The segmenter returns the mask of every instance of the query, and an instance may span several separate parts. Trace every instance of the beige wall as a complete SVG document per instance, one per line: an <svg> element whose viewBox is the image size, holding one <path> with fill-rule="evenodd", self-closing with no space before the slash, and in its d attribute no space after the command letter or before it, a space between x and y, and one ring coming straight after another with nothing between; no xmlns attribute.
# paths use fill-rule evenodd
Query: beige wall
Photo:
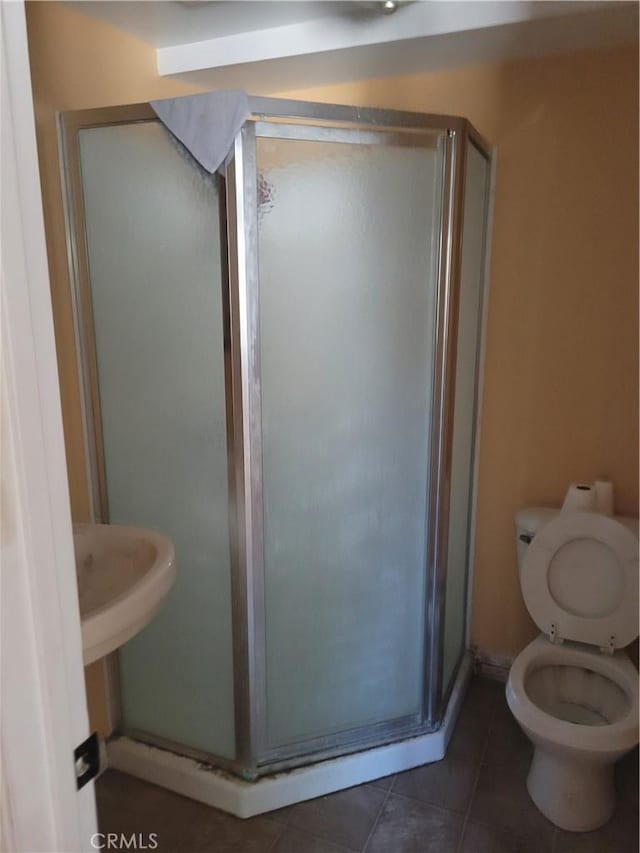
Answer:
<svg viewBox="0 0 640 853"><path fill-rule="evenodd" d="M515 654L535 633L521 600L515 564L513 514L522 504L560 503L569 481L607 476L617 484L616 511L633 515L638 510L638 251L637 50L631 48L515 62L280 93L293 98L466 115L497 148L498 158L481 438L476 559L472 614L472 642L491 653ZM154 52L146 45L54 2L27 4L37 124L73 512L76 519L86 518L87 508L78 391L56 144L55 111L142 101L197 91L188 84L156 77Z"/></svg>
<svg viewBox="0 0 640 853"><path fill-rule="evenodd" d="M89 508L82 445L83 440L79 403L79 388L75 357L74 338L58 158L56 112L61 111L144 101L154 98L184 94L189 90L172 80L160 80L156 74L154 53L145 45L56 2L28 2L26 6L28 34L46 230L58 355L72 510L74 520L88 520Z"/></svg>

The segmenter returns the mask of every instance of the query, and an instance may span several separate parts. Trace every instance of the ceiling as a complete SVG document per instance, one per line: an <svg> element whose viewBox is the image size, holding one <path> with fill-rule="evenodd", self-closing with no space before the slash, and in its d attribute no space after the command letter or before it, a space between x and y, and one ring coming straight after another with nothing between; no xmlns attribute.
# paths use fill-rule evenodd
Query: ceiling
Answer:
<svg viewBox="0 0 640 853"><path fill-rule="evenodd" d="M427 0L400 3L394 14L383 14L380 2L269 0L151 0L145 2L78 0L70 4L77 10L143 40L156 49L159 75L186 74L204 84L241 86L257 92L444 68L460 65L630 43L638 38L638 4L634 2L580 2L573 0L566 2L496 2L489 0L434 2Z"/></svg>
<svg viewBox="0 0 640 853"><path fill-rule="evenodd" d="M359 4L351 2L309 0L305 3L294 0L237 0L122 0L83 0L70 4L90 16L102 20L157 47L163 47L215 38L290 24L312 21L333 15L353 15Z"/></svg>

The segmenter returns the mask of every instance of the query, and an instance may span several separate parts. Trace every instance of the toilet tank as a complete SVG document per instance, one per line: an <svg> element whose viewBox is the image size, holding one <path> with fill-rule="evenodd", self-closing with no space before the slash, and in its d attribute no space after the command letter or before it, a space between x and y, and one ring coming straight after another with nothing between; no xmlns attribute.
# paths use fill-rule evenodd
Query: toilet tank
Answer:
<svg viewBox="0 0 640 853"><path fill-rule="evenodd" d="M530 507L518 511L515 516L517 557L519 572L521 569L523 560L528 546L540 528L558 515L560 511L560 508L540 507Z"/></svg>
<svg viewBox="0 0 640 853"><path fill-rule="evenodd" d="M519 573L528 546L540 528L557 516L560 512L560 508L546 507L530 507L518 511L515 516L517 557ZM638 519L618 516L614 516L615 520L622 524L638 536Z"/></svg>

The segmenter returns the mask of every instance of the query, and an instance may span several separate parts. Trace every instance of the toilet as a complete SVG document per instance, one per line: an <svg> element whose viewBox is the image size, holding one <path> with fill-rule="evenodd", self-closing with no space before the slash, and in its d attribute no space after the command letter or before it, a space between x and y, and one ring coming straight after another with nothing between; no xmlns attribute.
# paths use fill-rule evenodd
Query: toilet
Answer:
<svg viewBox="0 0 640 853"><path fill-rule="evenodd" d="M610 819L615 808L614 763L638 744L638 670L622 649L638 637L638 522L634 519L610 517L590 512L563 512L542 507L520 511L516 517L519 574L524 601L541 634L515 658L509 674L506 690L508 704L519 725L536 747L527 781L528 792L538 809L559 828L576 832L596 829Z"/></svg>

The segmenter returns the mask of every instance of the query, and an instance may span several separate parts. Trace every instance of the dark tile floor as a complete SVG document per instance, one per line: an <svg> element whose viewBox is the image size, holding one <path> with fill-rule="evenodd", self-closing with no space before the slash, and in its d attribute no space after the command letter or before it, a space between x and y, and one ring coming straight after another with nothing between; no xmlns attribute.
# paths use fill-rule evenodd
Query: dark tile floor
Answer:
<svg viewBox="0 0 640 853"><path fill-rule="evenodd" d="M525 784L532 748L507 709L502 685L477 679L472 683L446 758L440 762L244 821L115 771L108 771L96 784L99 821L101 832L157 833L159 853L346 853L358 851L369 853L577 853L638 853L638 751L628 756L617 766L618 806L613 820L597 832L578 834L559 831L540 814L529 799Z"/></svg>

